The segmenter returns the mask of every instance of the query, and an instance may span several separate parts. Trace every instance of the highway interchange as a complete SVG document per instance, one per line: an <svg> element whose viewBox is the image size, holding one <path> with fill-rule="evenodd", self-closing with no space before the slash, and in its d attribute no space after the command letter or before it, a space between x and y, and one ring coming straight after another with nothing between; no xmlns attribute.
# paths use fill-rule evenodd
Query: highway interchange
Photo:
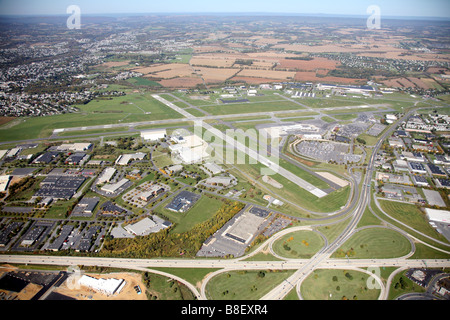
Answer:
<svg viewBox="0 0 450 320"><path fill-rule="evenodd" d="M75 266L79 265L88 266L96 266L149 271L159 273L184 283L200 301L208 299L206 288L208 281L218 274L235 270L263 270L267 269L280 270L297 270L291 276L260 299L263 300L281 300L295 288L299 298L302 298L300 290L301 284L314 270L326 268L339 269L353 269L370 274L381 290L379 299L387 299L391 279L396 273L409 268L420 268L424 267L439 268L450 267L450 259L409 259L414 252L414 245L410 254L403 257L391 259L332 259L331 255L357 231L357 226L366 209L370 206L372 197L371 182L374 170L374 164L375 156L384 141L395 129L397 124L402 122L413 114L415 110L412 110L386 131L375 145L358 195L359 186L354 178L352 182L354 193L354 199L342 210L338 214L345 219L349 219L349 223L340 235L332 242L325 241L325 246L310 259L290 259L279 257L280 261L246 261L249 257L255 255L267 247L276 255L272 250L272 244L278 239L286 234L302 230L316 231L317 226L303 226L286 229L274 235L250 254L236 259L128 259L110 258L27 255L0 255L0 262L20 264L41 265ZM209 274L202 282L201 289L185 280L174 275L151 269L153 268L216 268L220 270ZM390 276L385 284L378 276L365 269L369 267L398 267L399 269ZM213 116L207 116L198 118L186 113L171 103L172 108L184 115L190 121L194 121L218 118ZM125 124L113 125L107 127L122 127L128 125L132 131L134 126L153 123L147 122L138 124ZM157 121L158 124L164 123L168 125L181 120L175 120ZM327 219L336 218L336 214L316 220L326 223ZM411 239L411 244L418 239L402 230L403 234ZM227 116L231 118L237 116L255 116L261 113L244 114ZM82 130L102 128L105 126L94 126ZM385 222L388 226L400 231L397 227ZM66 131L76 131L81 128L73 128ZM284 115L290 111L283 111ZM448 249L445 253L450 254Z"/></svg>

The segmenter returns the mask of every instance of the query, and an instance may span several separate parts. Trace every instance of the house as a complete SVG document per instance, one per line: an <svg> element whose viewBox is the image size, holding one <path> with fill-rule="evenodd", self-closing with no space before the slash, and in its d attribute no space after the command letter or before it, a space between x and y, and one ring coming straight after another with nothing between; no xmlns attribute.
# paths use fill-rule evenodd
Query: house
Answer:
<svg viewBox="0 0 450 320"><path fill-rule="evenodd" d="M115 279L111 278L105 279L98 279L85 275L84 275L78 280L78 284L99 292L106 295L110 295L119 294L127 282L123 279Z"/></svg>
<svg viewBox="0 0 450 320"><path fill-rule="evenodd" d="M156 226L156 223L152 220L147 217L134 224L127 225L124 229L131 234L138 236L143 236L149 233L150 230Z"/></svg>
<svg viewBox="0 0 450 320"><path fill-rule="evenodd" d="M227 187L231 185L234 179L233 177L228 177L216 176L218 177L214 177L208 178L205 182L206 184L214 186L217 185Z"/></svg>
<svg viewBox="0 0 450 320"><path fill-rule="evenodd" d="M444 177L446 177L447 176L445 172L439 166L432 164L428 164L428 167L430 171L432 174L433 175Z"/></svg>
<svg viewBox="0 0 450 320"><path fill-rule="evenodd" d="M37 157L33 162L33 163L40 164L48 164L55 160L59 155L59 152L57 152L49 151Z"/></svg>
<svg viewBox="0 0 450 320"><path fill-rule="evenodd" d="M181 165L174 165L172 166L171 166L167 168L167 172L169 172L171 174L175 174L179 172L183 171L184 167Z"/></svg>
<svg viewBox="0 0 450 320"><path fill-rule="evenodd" d="M382 191L385 195L386 197L391 198L402 198L402 192L401 190L394 187L395 186L388 185L386 185L382 187Z"/></svg>
<svg viewBox="0 0 450 320"><path fill-rule="evenodd" d="M443 210L439 210L427 208L425 210L427 218L429 219L431 225L431 222L436 222L441 223L450 224L450 211Z"/></svg>
<svg viewBox="0 0 450 320"><path fill-rule="evenodd" d="M75 152L81 152L89 150L92 146L92 144L90 143L74 143L72 144L63 144L57 147L56 148L57 151L64 152L70 151Z"/></svg>

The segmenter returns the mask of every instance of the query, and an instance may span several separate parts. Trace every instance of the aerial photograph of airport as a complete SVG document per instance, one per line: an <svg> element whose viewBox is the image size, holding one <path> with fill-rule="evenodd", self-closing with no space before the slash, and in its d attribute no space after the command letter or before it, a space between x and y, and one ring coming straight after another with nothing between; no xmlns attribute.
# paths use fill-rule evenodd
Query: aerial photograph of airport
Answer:
<svg viewBox="0 0 450 320"><path fill-rule="evenodd" d="M278 302L300 307L304 301L343 300L450 300L450 0L439 0L245 1L174 1L0 0L0 301L16 309L20 300L75 300L116 301L147 300L146 308L164 307L168 314L209 317L255 315L274 317Z"/></svg>

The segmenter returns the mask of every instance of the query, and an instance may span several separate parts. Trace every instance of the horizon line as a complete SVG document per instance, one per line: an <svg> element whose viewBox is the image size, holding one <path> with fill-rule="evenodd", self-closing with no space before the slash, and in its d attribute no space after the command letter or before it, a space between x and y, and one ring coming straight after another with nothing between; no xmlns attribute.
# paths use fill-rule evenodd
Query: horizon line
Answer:
<svg viewBox="0 0 450 320"><path fill-rule="evenodd" d="M261 12L132 12L122 13L118 12L104 13L97 12L99 13L82 13L86 16L126 16L149 15L158 15L162 16L173 15L186 15L197 16L201 15L214 16L243 16L241 15L249 16L253 15L260 16L280 16L297 17L301 16L310 17L335 17L358 18L362 18L366 19L369 15L355 14L341 14L319 13L307 13ZM448 20L450 23L450 17L438 16L412 16L407 15L403 16L389 15L382 15L385 17L392 19L414 19L437 20ZM0 14L0 17L50 17L65 17L69 14L44 13L38 14Z"/></svg>

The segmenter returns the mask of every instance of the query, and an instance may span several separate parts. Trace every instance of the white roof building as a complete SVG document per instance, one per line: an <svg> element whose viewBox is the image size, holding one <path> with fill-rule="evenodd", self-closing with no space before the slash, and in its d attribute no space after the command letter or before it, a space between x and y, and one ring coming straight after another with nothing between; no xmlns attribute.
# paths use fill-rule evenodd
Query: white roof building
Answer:
<svg viewBox="0 0 450 320"><path fill-rule="evenodd" d="M4 176L0 176L0 192L5 192L7 190L10 180L11 176L7 175L2 175Z"/></svg>
<svg viewBox="0 0 450 320"><path fill-rule="evenodd" d="M128 165L128 164L132 159L137 160L142 160L145 158L146 154L144 153L137 153L135 154L127 154L119 156L115 163L118 165L122 165L123 166Z"/></svg>
<svg viewBox="0 0 450 320"><path fill-rule="evenodd" d="M120 188L126 184L129 180L124 178L118 182L113 184L107 184L102 187L101 190L108 193L114 193Z"/></svg>
<svg viewBox="0 0 450 320"><path fill-rule="evenodd" d="M154 130L151 130L141 131L141 136L144 140L149 141L157 141L166 137L167 133L166 129L158 129Z"/></svg>
<svg viewBox="0 0 450 320"><path fill-rule="evenodd" d="M228 186L233 182L234 178L230 177L224 177L216 176L218 177L213 177L209 178L204 182L207 184L213 185L217 184L221 184L225 186Z"/></svg>
<svg viewBox="0 0 450 320"><path fill-rule="evenodd" d="M86 286L94 290L102 293L106 295L112 295L118 293L122 290L126 283L125 279L101 279L103 278L98 279L85 275L83 275L78 282L81 285Z"/></svg>
<svg viewBox="0 0 450 320"><path fill-rule="evenodd" d="M191 164L201 162L207 160L210 156L207 151L208 145L204 140L199 137L195 135L192 135L184 137L185 143L171 146L169 148L174 156L173 160L180 162L175 164L183 163L184 164Z"/></svg>
<svg viewBox="0 0 450 320"><path fill-rule="evenodd" d="M426 214L430 222L447 223L447 224L450 223L450 211L425 208Z"/></svg>
<svg viewBox="0 0 450 320"><path fill-rule="evenodd" d="M11 149L7 152L6 157L14 157L23 149L19 148L14 148L12 149Z"/></svg>
<svg viewBox="0 0 450 320"><path fill-rule="evenodd" d="M224 170L220 166L213 162L208 162L203 165L203 166L213 174L215 175L216 174L222 173Z"/></svg>
<svg viewBox="0 0 450 320"><path fill-rule="evenodd" d="M75 143L71 144L63 144L57 147L57 150L60 151L69 151L80 152L88 150L93 145L90 143Z"/></svg>
<svg viewBox="0 0 450 320"><path fill-rule="evenodd" d="M154 221L147 217L148 218L143 219L138 222L137 223L128 225L124 227L126 231L137 236L142 236L147 234L150 230L156 226L156 224Z"/></svg>
<svg viewBox="0 0 450 320"><path fill-rule="evenodd" d="M395 115L391 114L387 114L386 117L386 119L394 121L398 120L397 119L397 117Z"/></svg>
<svg viewBox="0 0 450 320"><path fill-rule="evenodd" d="M116 172L116 169L111 167L112 168L106 168L103 172L101 176L99 178L97 184L101 184L104 183L109 182Z"/></svg>

